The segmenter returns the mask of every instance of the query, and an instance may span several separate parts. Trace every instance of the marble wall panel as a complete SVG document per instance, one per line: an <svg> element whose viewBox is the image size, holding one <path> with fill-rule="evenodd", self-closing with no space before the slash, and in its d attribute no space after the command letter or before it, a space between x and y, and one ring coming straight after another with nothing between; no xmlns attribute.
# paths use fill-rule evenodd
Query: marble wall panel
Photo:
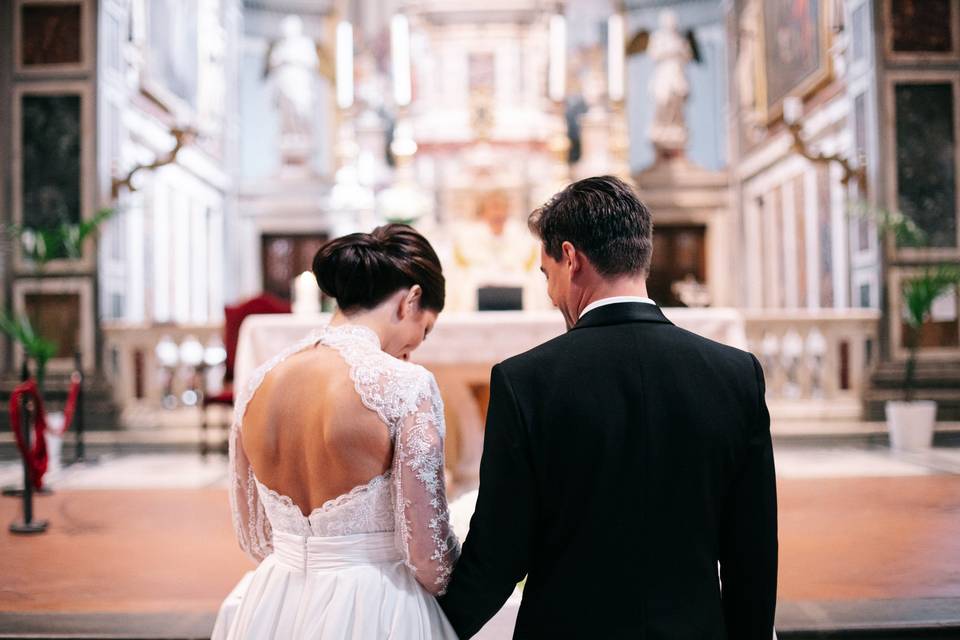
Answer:
<svg viewBox="0 0 960 640"><path fill-rule="evenodd" d="M954 98L951 83L902 83L895 86L896 148L898 207L927 234L928 245L932 247L957 247L956 175L956 133L954 127Z"/></svg>
<svg viewBox="0 0 960 640"><path fill-rule="evenodd" d="M23 224L28 227L46 228L65 223L78 224L81 219L81 148L82 144L81 99L78 95L27 95L21 97L22 189Z"/></svg>

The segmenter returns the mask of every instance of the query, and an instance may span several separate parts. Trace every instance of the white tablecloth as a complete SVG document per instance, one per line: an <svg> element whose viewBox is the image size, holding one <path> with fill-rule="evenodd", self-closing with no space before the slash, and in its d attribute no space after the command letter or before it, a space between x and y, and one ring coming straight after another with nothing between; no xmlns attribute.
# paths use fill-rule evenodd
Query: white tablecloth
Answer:
<svg viewBox="0 0 960 640"><path fill-rule="evenodd" d="M562 333L566 329L560 312L449 312L442 313L431 335L413 355L413 360L428 365L491 365L530 349ZM329 321L329 315L270 314L249 316L242 324L239 335L234 372L235 389L242 389L253 370L282 349ZM740 348L747 348L743 316L738 310L725 308L707 309L670 308L663 311L677 325L718 341Z"/></svg>

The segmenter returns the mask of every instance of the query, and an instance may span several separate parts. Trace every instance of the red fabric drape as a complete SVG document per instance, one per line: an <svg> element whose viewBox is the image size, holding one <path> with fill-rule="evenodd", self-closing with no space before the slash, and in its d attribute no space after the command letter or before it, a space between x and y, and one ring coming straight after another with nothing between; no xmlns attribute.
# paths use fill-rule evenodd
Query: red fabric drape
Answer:
<svg viewBox="0 0 960 640"><path fill-rule="evenodd" d="M233 370L240 327L243 321L248 315L259 314L282 314L291 312L291 304L287 301L274 296L268 293L264 293L256 297L247 300L237 305L225 307L224 338L224 345L227 353L226 362L225 382L231 382L233 378Z"/></svg>
<svg viewBox="0 0 960 640"><path fill-rule="evenodd" d="M46 419L41 397L35 381L29 380L22 383L16 387L10 397L9 412L11 427L15 437L18 448L30 469L32 482L37 490L42 489L42 479L47 469L48 463L48 458L44 433L46 429ZM21 425L21 399L25 396L32 398L35 406L34 435L32 446L29 452L26 448Z"/></svg>
<svg viewBox="0 0 960 640"><path fill-rule="evenodd" d="M78 400L81 388L80 378L78 374L74 374L71 378L71 383L64 411L64 424L62 429L58 435L61 435L69 429L71 425L75 415Z"/></svg>

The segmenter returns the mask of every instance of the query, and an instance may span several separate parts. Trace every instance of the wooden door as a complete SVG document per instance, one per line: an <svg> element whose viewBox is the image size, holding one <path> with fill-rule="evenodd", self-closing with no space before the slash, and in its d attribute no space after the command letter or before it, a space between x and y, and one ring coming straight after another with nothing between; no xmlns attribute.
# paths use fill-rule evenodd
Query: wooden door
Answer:
<svg viewBox="0 0 960 640"><path fill-rule="evenodd" d="M262 239L262 278L264 291L286 300L291 300L291 286L293 279L303 272L311 270L314 256L328 239L327 234L263 234Z"/></svg>
<svg viewBox="0 0 960 640"><path fill-rule="evenodd" d="M650 297L661 306L684 306L673 290L673 284L692 275L699 283L706 284L706 227L702 225L664 225L655 227L653 236L654 244L650 275L647 284Z"/></svg>

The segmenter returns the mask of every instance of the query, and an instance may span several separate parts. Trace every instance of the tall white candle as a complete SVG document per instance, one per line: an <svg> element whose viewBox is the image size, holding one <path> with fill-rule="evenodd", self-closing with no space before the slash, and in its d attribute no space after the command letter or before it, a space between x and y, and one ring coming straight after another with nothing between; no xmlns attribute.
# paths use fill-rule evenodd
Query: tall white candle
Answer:
<svg viewBox="0 0 960 640"><path fill-rule="evenodd" d="M394 95L395 102L399 106L407 106L411 100L410 38L409 31L409 24L405 15L397 14L391 19L391 49Z"/></svg>
<svg viewBox="0 0 960 640"><path fill-rule="evenodd" d="M550 99L556 101L562 101L565 97L566 63L566 24L565 17L560 14L555 14L550 17L549 28L549 58L548 81L548 94Z"/></svg>
<svg viewBox="0 0 960 640"><path fill-rule="evenodd" d="M784 120L788 125L792 125L800 121L803 115L803 104L802 99L796 96L789 96L783 100L783 114Z"/></svg>
<svg viewBox="0 0 960 640"><path fill-rule="evenodd" d="M336 86L337 104L342 109L348 108L353 104L354 96L354 66L353 33L352 25L348 22L342 21L337 25L336 36Z"/></svg>
<svg viewBox="0 0 960 640"><path fill-rule="evenodd" d="M296 314L310 314L319 313L320 309L320 290L316 279L313 273L309 271L305 271L296 278L293 283L293 300L292 311Z"/></svg>
<svg viewBox="0 0 960 640"><path fill-rule="evenodd" d="M608 19L608 96L611 101L619 101L624 99L624 81L625 77L624 60L625 50L623 17L619 14L613 14Z"/></svg>

